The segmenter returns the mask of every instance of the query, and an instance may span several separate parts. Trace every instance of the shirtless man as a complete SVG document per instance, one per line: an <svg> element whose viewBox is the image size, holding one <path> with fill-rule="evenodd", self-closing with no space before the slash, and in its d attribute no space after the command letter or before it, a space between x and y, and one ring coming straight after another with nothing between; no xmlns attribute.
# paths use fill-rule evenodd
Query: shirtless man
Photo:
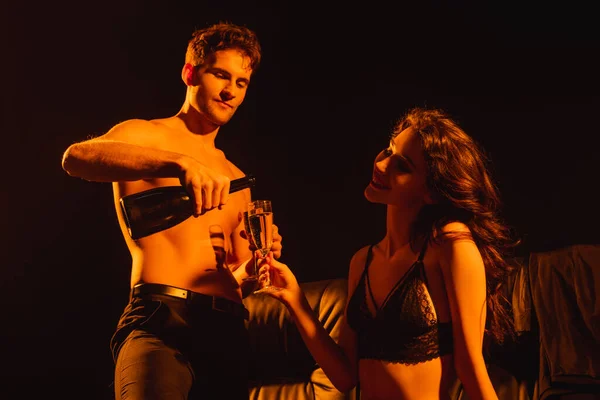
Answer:
<svg viewBox="0 0 600 400"><path fill-rule="evenodd" d="M115 365L115 394L117 399L139 399L208 398L247 399L247 334L244 324L247 312L242 303L242 285L252 253L243 231L242 214L251 197L249 188L229 195L230 181L245 175L214 145L220 127L229 121L244 99L252 76L260 64L261 49L255 33L244 27L224 22L195 31L188 45L182 79L187 88L185 100L179 112L172 117L148 120L134 119L119 123L102 136L71 145L64 153L62 164L67 174L90 181L112 182L116 212L126 242L132 256L130 301L123 313L111 341ZM174 227L133 241L126 230L118 200L123 196L156 187L182 184L195 200L195 216ZM278 257L281 253L281 238L275 226L273 249Z"/></svg>

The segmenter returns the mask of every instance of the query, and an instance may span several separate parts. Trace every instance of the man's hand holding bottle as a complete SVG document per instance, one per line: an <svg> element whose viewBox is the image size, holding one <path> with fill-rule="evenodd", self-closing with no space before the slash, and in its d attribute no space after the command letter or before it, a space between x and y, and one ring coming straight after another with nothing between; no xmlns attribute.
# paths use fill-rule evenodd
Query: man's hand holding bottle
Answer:
<svg viewBox="0 0 600 400"><path fill-rule="evenodd" d="M207 211L217 207L221 207L226 204L230 193L230 178L202 165L202 164L190 157L185 157L180 163L182 171L179 179L181 184L192 197L195 205L194 210L194 217L198 217Z"/></svg>

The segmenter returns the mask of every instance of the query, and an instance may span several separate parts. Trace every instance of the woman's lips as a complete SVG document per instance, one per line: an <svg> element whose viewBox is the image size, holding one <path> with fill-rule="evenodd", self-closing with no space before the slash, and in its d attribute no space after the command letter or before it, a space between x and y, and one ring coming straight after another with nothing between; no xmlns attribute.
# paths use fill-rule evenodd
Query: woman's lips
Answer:
<svg viewBox="0 0 600 400"><path fill-rule="evenodd" d="M378 189L386 190L390 188L389 187L383 183L381 178L379 176L375 175L374 174L370 183L372 186Z"/></svg>

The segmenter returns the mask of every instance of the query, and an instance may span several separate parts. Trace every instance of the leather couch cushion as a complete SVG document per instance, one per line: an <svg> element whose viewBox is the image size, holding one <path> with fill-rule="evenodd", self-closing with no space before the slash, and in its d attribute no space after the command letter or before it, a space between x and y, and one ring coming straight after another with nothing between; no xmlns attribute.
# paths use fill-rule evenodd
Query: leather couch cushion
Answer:
<svg viewBox="0 0 600 400"><path fill-rule="evenodd" d="M337 391L314 360L304 343L287 310L280 302L264 294L246 296L244 303L250 312L250 316L247 325L249 332L252 358L250 362L250 398L259 400L266 399L327 399L336 400L351 399L355 391L345 394ZM329 334L337 341L339 337L340 323L343 316L347 295L347 281L343 278L338 278L311 282L300 283L310 305Z"/></svg>

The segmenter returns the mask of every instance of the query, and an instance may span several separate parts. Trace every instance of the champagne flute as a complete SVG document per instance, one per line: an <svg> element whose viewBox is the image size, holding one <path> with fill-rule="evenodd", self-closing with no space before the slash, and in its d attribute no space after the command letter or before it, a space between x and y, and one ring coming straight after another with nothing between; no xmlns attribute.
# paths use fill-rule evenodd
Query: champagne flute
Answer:
<svg viewBox="0 0 600 400"><path fill-rule="evenodd" d="M266 256L271 249L273 241L273 216L271 200L254 200L248 204L248 208L244 215L244 219L245 227L248 239L253 247L260 252L262 259ZM260 293L272 289L270 278L265 281L259 283L261 287L253 293ZM248 280L258 280L258 264L253 255L254 269L253 276L249 277Z"/></svg>

